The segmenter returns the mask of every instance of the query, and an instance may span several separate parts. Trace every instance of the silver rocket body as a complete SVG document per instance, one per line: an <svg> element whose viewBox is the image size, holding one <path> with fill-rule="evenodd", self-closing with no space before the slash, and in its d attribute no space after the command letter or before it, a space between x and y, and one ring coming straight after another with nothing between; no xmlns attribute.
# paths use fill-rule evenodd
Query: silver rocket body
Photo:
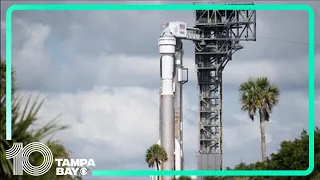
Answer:
<svg viewBox="0 0 320 180"><path fill-rule="evenodd" d="M170 29L164 29L162 37L159 38L158 42L159 48L159 52L161 56L160 62L161 66L160 71L161 71L161 75L160 108L160 140L161 145L167 153L168 159L167 161L163 162L162 167L163 170L174 170L174 151L175 147L174 120L174 84L173 80L175 71L174 70L175 65L174 58L175 51L176 41L175 37L171 34ZM172 177L168 176L164 176L162 180L172 180Z"/></svg>
<svg viewBox="0 0 320 180"><path fill-rule="evenodd" d="M183 69L182 62L183 51L181 39L186 38L186 24L182 22L169 22L158 40L159 52L161 56L160 61L160 75L161 79L159 117L159 123L160 139L158 142L165 150L167 152L168 160L162 163L161 168L163 170L183 170L183 143L182 135L183 137L182 110L182 86L184 82L182 78L182 73ZM173 177L165 176L160 179L163 180L172 180Z"/></svg>
<svg viewBox="0 0 320 180"><path fill-rule="evenodd" d="M162 131L160 139L161 146L163 146L167 153L168 159L168 161L164 162L163 165L163 169L166 170L174 170L174 151L175 147L174 146L175 142L174 133L174 109L172 108L174 103L174 99L173 96L167 95L162 95L161 98L162 107L161 109L162 119L161 121Z"/></svg>

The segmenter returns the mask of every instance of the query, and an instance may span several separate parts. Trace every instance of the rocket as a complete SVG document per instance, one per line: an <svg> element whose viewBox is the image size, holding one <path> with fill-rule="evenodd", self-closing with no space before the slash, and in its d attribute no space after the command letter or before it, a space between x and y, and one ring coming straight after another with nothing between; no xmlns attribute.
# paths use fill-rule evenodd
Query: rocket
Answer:
<svg viewBox="0 0 320 180"><path fill-rule="evenodd" d="M181 120L182 118L182 89L183 81L182 74L185 69L182 65L182 59L183 53L181 37L185 36L184 34L180 35L187 29L179 29L186 27L185 23L179 22L173 22L166 24L168 25L163 31L161 36L158 40L159 52L161 56L160 61L160 75L161 79L159 115L160 129L160 139L158 142L165 150L167 152L168 160L161 165L161 169L166 170L181 170L183 163L182 139L183 125ZM164 176L163 180L172 180L172 177ZM178 33L178 34L172 31L178 29Z"/></svg>

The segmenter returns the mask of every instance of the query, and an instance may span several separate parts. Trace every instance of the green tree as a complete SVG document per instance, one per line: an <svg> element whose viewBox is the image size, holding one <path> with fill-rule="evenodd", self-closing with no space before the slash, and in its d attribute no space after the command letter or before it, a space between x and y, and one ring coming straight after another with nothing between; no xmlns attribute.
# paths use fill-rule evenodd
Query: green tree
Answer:
<svg viewBox="0 0 320 180"><path fill-rule="evenodd" d="M247 112L251 120L253 121L257 111L258 111L260 119L261 144L262 160L263 162L267 160L266 149L265 123L269 121L270 114L271 114L273 109L277 104L279 100L280 91L277 85L270 83L267 77L261 77L259 78L250 78L245 82L242 83L239 88L241 108L243 111Z"/></svg>
<svg viewBox="0 0 320 180"><path fill-rule="evenodd" d="M271 154L269 158L264 163L260 162L249 164L242 162L235 166L234 170L306 170L309 166L309 137L307 131L303 130L299 138L291 141L283 141L280 146L279 150L276 152ZM208 177L204 179L206 180L265 180L315 180L320 179L320 129L316 128L314 132L314 168L313 172L307 176L302 176L294 177L296 176L280 177L276 176L272 177L213 177Z"/></svg>
<svg viewBox="0 0 320 180"><path fill-rule="evenodd" d="M153 145L147 149L145 157L145 160L149 168L155 167L153 166L156 165L157 170L160 170L160 164L168 160L167 154L164 148L161 146L157 144L155 144ZM158 178L159 180L159 175Z"/></svg>
<svg viewBox="0 0 320 180"><path fill-rule="evenodd" d="M38 118L37 114L41 107L43 101L39 101L39 98L32 102L30 95L26 103L22 102L23 98L18 96L14 90L15 88L14 79L12 85L12 140L7 142L6 137L6 90L6 65L5 60L1 59L0 62L1 73L0 100L0 124L1 128L0 141L0 154L1 152L0 161L1 166L0 169L0 179L8 179L13 180L17 179L28 180L36 180L59 179L55 174L56 161L53 166L48 173L42 176L37 177L29 176L25 172L23 176L12 176L13 168L12 160L7 160L5 157L5 150L10 149L14 142L22 142L24 145L33 142L38 142L45 141L45 142L51 150L55 158L56 157L64 158L68 159L69 155L65 147L61 143L57 141L47 140L50 136L53 136L56 132L67 128L67 126L62 125L58 124L58 119L56 118L50 121L42 126L38 128L34 128L34 125L38 122ZM38 153L32 153L29 159L31 164L35 165L39 165L43 162L43 157ZM14 78L14 70L11 76Z"/></svg>

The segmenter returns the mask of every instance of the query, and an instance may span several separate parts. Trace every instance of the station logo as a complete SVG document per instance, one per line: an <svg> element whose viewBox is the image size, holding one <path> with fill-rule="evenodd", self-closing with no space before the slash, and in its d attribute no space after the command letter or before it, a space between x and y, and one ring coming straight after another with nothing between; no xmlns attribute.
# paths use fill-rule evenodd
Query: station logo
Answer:
<svg viewBox="0 0 320 180"><path fill-rule="evenodd" d="M56 161L58 166L56 169L56 175L69 175L73 176L77 175L81 175L83 176L89 174L89 166L95 167L94 159L54 159L52 152L45 144L38 142L32 142L23 147L23 143L13 143L13 146L8 150L6 150L6 159L13 159L13 175L23 175L23 171L24 172L32 176L40 176L48 172L51 168L54 161ZM41 165L37 166L32 165L29 160L30 155L34 152L39 152L43 157L43 161Z"/></svg>

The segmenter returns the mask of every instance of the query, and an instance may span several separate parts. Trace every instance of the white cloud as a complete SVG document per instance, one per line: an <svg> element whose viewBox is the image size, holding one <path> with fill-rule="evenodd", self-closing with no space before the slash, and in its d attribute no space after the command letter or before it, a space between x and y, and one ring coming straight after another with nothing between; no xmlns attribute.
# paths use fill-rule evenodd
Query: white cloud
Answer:
<svg viewBox="0 0 320 180"><path fill-rule="evenodd" d="M224 71L224 83L237 84L248 79L246 78L253 77L266 76L271 80L276 82L278 84L296 83L298 85L307 81L308 73L308 64L306 59L302 59L299 61L292 61L288 60L282 61L276 61L269 59L258 59L255 61L241 61L241 59L237 59L235 62L231 61L227 66Z"/></svg>
<svg viewBox="0 0 320 180"><path fill-rule="evenodd" d="M65 138L65 140L70 141L74 138L88 138L94 141L99 140L111 145L120 153L124 156L135 154L138 151L144 150L146 145L151 142L157 140L157 107L157 92L148 90L138 87L129 87L127 88L113 88L110 90L102 90L97 89L87 92L80 92L73 94L68 94L66 93L46 95L46 102L41 112L42 115L48 117L48 113L51 114L60 112L64 115L60 118L64 121L62 122L72 125L72 129L68 130L68 134L72 134L73 136ZM131 151L125 151L129 145Z"/></svg>
<svg viewBox="0 0 320 180"><path fill-rule="evenodd" d="M157 86L159 81L159 57L157 49L154 49L154 57L148 57L139 55L113 54L108 53L107 51L112 51L113 43L105 44L105 52L101 52L93 54L85 54L74 51L77 44L82 44L82 37L86 36L87 32L80 22L73 21L66 29L73 33L61 43L61 47L63 47L71 54L60 54L59 57L53 57L49 55L49 48L46 42L51 34L51 26L39 23L34 23L19 19L14 20L15 37L13 43L14 50L13 57L14 66L19 74L19 81L26 85L30 83L52 89L56 89L68 87L78 89L80 83L82 86L103 85L127 85L148 84L153 86ZM251 76L267 76L277 83L294 83L298 84L306 81L308 69L304 58L300 61L284 61L262 58L249 61L245 61L243 54L235 55L233 62L229 62L224 72L224 83L229 84L238 84ZM196 81L196 71L194 63L194 59L184 58L184 65L189 68L189 81ZM133 17L139 16L144 13L154 16L163 13L159 11L149 12L142 12L134 11ZM53 70L52 66L58 62L67 62L59 68ZM93 11L89 13L95 18L100 17L94 13L103 13L98 11ZM264 27L265 23L261 21L259 27ZM26 40L21 42L21 37ZM92 21L93 24L100 21ZM119 33L119 29L114 31ZM115 27L116 25L107 27ZM31 73L28 69L32 69ZM81 79L81 84L78 79Z"/></svg>
<svg viewBox="0 0 320 180"><path fill-rule="evenodd" d="M146 148L157 141L158 137L158 125L159 121L158 117L158 91L150 90L139 87L109 88L100 87L86 92L52 94L40 94L40 97L46 100L39 114L43 123L61 113L61 123L71 125L71 128L63 132L59 132L55 138L63 140L67 145L76 139L87 139L91 142L101 142L111 147L110 152L115 152L114 156L123 158L135 156L143 154ZM90 148L90 151L85 154L94 155L101 151L100 149ZM188 138L187 135L185 141L195 143L194 138ZM81 150L69 148L78 155L79 151L84 152ZM188 123L184 123L186 130L189 131L190 127ZM23 94L30 94L30 92L21 92ZM36 92L31 92L34 95L39 94Z"/></svg>
<svg viewBox="0 0 320 180"><path fill-rule="evenodd" d="M53 72L49 77L44 74L48 74L44 70L35 74L31 74L26 71L21 71L22 75L30 77L29 81L33 81L39 84L38 79L33 79L34 76L41 76L37 78L47 78L56 79L51 86L56 86L65 81L65 86L72 86L77 80L75 79L81 77L85 82L89 81L94 84L99 85L117 85L121 84L132 85L149 84L155 87L159 85L160 72L159 65L159 57L152 58L140 56L129 56L122 54L107 54L103 53L98 56L87 56L79 57L73 66L69 66L62 69L61 68L59 73ZM258 60L254 62L243 62L239 61L229 63L224 71L224 83L236 85L250 77L266 76L278 84L283 84L284 86L289 83L297 84L299 86L307 81L307 68L305 62L298 62L289 64L288 62L279 62L264 60ZM194 82L196 79L196 71L193 59L185 58L185 67L189 68L189 81ZM38 65L37 71L42 68L40 64L47 65L43 62ZM299 66L301 67L299 69L293 68ZM24 65L17 64L17 67ZM48 79L43 79L42 82L47 80ZM32 52L26 50L24 52ZM91 62L93 58L95 60Z"/></svg>
<svg viewBox="0 0 320 180"><path fill-rule="evenodd" d="M235 114L233 117L237 126L230 127L228 128L224 128L223 132L224 136L224 143L226 148L228 149L239 148L243 148L244 144L249 144L253 142L259 142L260 140L260 130L259 121L257 118L256 120L252 122L248 117L246 114ZM266 138L267 144L272 143L272 136L267 130L266 132ZM269 122L267 125L266 123L266 127L270 126Z"/></svg>
<svg viewBox="0 0 320 180"><path fill-rule="evenodd" d="M50 34L50 26L39 23L34 23L18 19L13 22L14 26L13 31L18 33L13 33L17 36L13 36L12 43L13 49L12 58L12 62L15 69L19 77L19 81L23 81L24 83L28 83L41 80L45 80L46 74L51 63L49 54L44 44L48 38Z"/></svg>

